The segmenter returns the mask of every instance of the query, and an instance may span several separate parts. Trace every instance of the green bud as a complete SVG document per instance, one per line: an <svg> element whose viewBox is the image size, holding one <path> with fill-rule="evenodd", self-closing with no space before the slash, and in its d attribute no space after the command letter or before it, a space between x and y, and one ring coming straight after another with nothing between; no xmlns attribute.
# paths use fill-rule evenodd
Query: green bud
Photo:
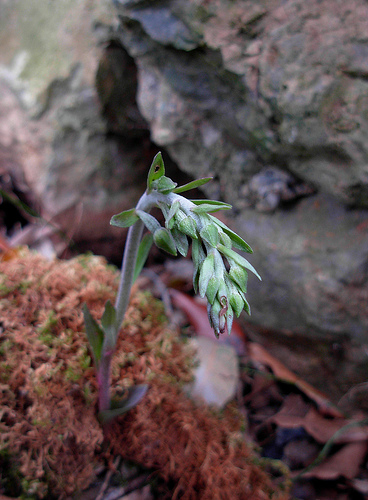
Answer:
<svg viewBox="0 0 368 500"><path fill-rule="evenodd" d="M178 229L174 228L171 230L171 234L175 242L177 249L182 256L186 257L188 250L189 246L187 236L179 231Z"/></svg>
<svg viewBox="0 0 368 500"><path fill-rule="evenodd" d="M220 241L218 228L215 224L211 223L209 223L200 231L200 235L202 239L208 243L214 248L216 248Z"/></svg>
<svg viewBox="0 0 368 500"><path fill-rule="evenodd" d="M229 276L233 282L237 284L240 289L245 293L247 292L247 285L248 275L247 271L243 268L239 266L233 261L229 261L230 265L230 266Z"/></svg>
<svg viewBox="0 0 368 500"><path fill-rule="evenodd" d="M202 263L206 257L202 246L202 242L198 239L194 239L192 242L192 258L194 266L193 281L193 287L196 294L198 290L198 285L200 268Z"/></svg>
<svg viewBox="0 0 368 500"><path fill-rule="evenodd" d="M225 247L232 249L232 242L230 237L225 233L221 230L219 231L220 241Z"/></svg>
<svg viewBox="0 0 368 500"><path fill-rule="evenodd" d="M216 298L214 302L212 305L208 303L207 306L207 311L210 324L214 331L216 338L218 338L220 333L219 314L222 308L221 305L217 299Z"/></svg>
<svg viewBox="0 0 368 500"><path fill-rule="evenodd" d="M177 226L180 231L189 236L193 239L197 239L198 238L196 225L195 220L188 216L186 216L177 223Z"/></svg>
<svg viewBox="0 0 368 500"><path fill-rule="evenodd" d="M234 316L232 308L230 304L228 304L228 307L226 315L226 325L229 336L231 333Z"/></svg>
<svg viewBox="0 0 368 500"><path fill-rule="evenodd" d="M208 286L208 284L211 278L214 273L214 256L211 252L205 259L202 264L201 266L199 280L199 293L202 298L204 297Z"/></svg>
<svg viewBox="0 0 368 500"><path fill-rule="evenodd" d="M210 279L208 283L206 293L206 297L209 303L213 304L217 294L219 286L219 281L216 276L217 275L213 274Z"/></svg>
<svg viewBox="0 0 368 500"><path fill-rule="evenodd" d="M162 228L156 230L153 235L154 241L157 246L163 250L175 256L177 255L177 252L175 242L170 232L165 228L160 227Z"/></svg>
<svg viewBox="0 0 368 500"><path fill-rule="evenodd" d="M174 190L177 185L178 184L174 182L169 178L165 176L161 176L160 178L152 182L152 188L163 194L168 194Z"/></svg>
<svg viewBox="0 0 368 500"><path fill-rule="evenodd" d="M244 307L244 301L242 297L238 291L237 287L226 275L225 279L228 290L229 303L233 309L237 317L239 317Z"/></svg>
<svg viewBox="0 0 368 500"><path fill-rule="evenodd" d="M174 218L180 208L180 200L175 200L171 206L167 216L164 214L166 218L166 226L168 229L172 229L174 226L175 222L175 218Z"/></svg>

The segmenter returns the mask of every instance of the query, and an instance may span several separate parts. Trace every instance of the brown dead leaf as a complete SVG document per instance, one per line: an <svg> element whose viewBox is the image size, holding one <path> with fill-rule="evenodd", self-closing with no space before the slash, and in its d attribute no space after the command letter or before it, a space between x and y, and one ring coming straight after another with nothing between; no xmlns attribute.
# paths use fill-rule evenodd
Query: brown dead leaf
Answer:
<svg viewBox="0 0 368 500"><path fill-rule="evenodd" d="M335 480L341 477L348 479L352 479L357 476L361 464L367 451L367 443L363 442L356 442L354 443L350 443L346 445L337 452L312 469L311 471L304 474L304 477L315 478L322 480Z"/></svg>
<svg viewBox="0 0 368 500"><path fill-rule="evenodd" d="M352 442L368 441L368 426L364 426L360 425L359 421L350 420L342 418L327 418L322 415L314 408L311 406L305 415L300 415L296 409L286 407L285 409L284 405L277 414L271 418L272 423L285 428L294 428L303 427L308 434L318 442L324 444L329 440L341 429L349 424L347 428L334 439L334 444L340 444ZM290 404L292 405L295 400L293 399Z"/></svg>
<svg viewBox="0 0 368 500"><path fill-rule="evenodd" d="M343 415L329 400L323 393L301 379L278 360L266 351L260 344L253 342L249 342L247 345L249 355L252 360L267 366L271 369L277 378L283 381L293 384L307 396L316 403L319 409L322 413L331 417L343 417Z"/></svg>

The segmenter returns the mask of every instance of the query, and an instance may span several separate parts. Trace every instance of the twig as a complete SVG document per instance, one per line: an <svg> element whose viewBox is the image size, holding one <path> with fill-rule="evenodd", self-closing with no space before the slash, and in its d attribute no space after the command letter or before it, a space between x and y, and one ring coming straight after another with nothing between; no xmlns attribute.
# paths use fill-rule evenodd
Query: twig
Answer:
<svg viewBox="0 0 368 500"><path fill-rule="evenodd" d="M117 488L113 491L109 493L104 497L99 500L117 500L134 491L140 489L147 484L150 474L146 473L131 480L127 486Z"/></svg>
<svg viewBox="0 0 368 500"><path fill-rule="evenodd" d="M105 492L109 485L111 478L112 474L115 472L119 465L121 457L117 456L113 464L115 471L111 469L109 469L107 473L104 481L97 496L95 500L102 500Z"/></svg>

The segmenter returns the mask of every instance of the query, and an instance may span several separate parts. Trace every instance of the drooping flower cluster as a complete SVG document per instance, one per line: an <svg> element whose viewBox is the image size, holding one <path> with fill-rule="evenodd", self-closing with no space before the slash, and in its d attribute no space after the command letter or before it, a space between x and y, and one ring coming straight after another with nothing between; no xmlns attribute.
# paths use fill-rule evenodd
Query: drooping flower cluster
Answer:
<svg viewBox="0 0 368 500"><path fill-rule="evenodd" d="M180 187L164 175L164 167L160 152L153 161L148 179L147 190L135 209L126 211L113 217L111 223L121 227L128 227L140 219L152 235L153 240L157 246L173 255L187 255L189 248L189 237L192 241L192 258L194 265L193 285L195 292L206 298L208 302L207 310L210 323L217 337L226 330L230 334L234 316L239 316L243 309L250 315L250 308L245 296L247 289L247 270L251 271L260 279L258 273L250 263L233 249L252 253L250 246L239 236L211 214L220 210L230 209L231 205L211 200L189 200L178 194L208 182L211 178L201 179ZM157 219L147 212L154 206L160 207L165 219L165 227L161 226Z"/></svg>

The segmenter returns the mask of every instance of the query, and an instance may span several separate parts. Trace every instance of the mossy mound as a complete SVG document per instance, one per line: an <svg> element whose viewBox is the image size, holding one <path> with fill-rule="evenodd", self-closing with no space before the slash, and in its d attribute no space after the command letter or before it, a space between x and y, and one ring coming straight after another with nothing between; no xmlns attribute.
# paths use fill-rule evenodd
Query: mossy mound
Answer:
<svg viewBox="0 0 368 500"><path fill-rule="evenodd" d="M85 302L96 319L101 318L106 300L114 300L118 281L118 272L98 256L81 256L69 261L47 261L42 257L27 250L20 250L4 257L0 265L0 469L0 493L48 498L64 498L88 487L95 478L96 467L117 454L158 471L163 478L172 484L174 497L187 499L242 498L263 499L277 496L269 478L256 463L254 454L241 435L242 420L231 406L221 415L206 408L197 406L185 396L180 387L192 378L193 354L177 333L168 327L162 304L146 292L134 288L113 364L113 392L121 394L134 384L147 383L150 389L138 406L119 419L104 433L96 417L97 386L83 322L82 306Z"/></svg>

